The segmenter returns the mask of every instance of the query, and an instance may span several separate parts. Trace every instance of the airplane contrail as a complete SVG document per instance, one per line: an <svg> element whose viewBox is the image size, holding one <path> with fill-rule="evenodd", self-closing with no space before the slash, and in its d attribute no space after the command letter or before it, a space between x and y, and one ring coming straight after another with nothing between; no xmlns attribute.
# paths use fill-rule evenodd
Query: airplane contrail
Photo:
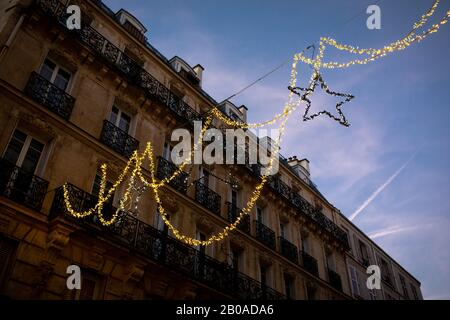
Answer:
<svg viewBox="0 0 450 320"><path fill-rule="evenodd" d="M385 229L378 231L370 233L368 233L368 236L372 239L374 239L401 232L407 231L411 231L419 228L417 227L419 226L413 226L409 227L398 227L387 229Z"/></svg>
<svg viewBox="0 0 450 320"><path fill-rule="evenodd" d="M349 218L350 221L352 221L378 196L385 188L389 186L389 185L413 159L416 155L418 151L416 151L396 172L373 193L370 196Z"/></svg>

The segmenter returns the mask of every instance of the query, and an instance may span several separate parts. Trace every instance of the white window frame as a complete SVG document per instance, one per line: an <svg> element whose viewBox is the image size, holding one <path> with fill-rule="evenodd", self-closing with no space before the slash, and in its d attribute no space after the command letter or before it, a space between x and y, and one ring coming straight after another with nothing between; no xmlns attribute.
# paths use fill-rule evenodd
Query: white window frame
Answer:
<svg viewBox="0 0 450 320"><path fill-rule="evenodd" d="M114 104L113 105L111 109L110 116L108 120L112 123L111 120L111 115L113 114L113 110L115 107L118 111L117 116L115 123L113 123L117 128L121 128L119 126L122 115L123 114L127 115L130 119L129 127L127 132L126 133L130 135L131 135L130 133L132 129L133 119L134 117L130 114L128 112L124 111L118 106Z"/></svg>
<svg viewBox="0 0 450 320"><path fill-rule="evenodd" d="M69 93L73 77L74 76L72 72L69 71L54 60L46 56L43 61L40 67L39 72L40 73L45 63L45 60L49 60L51 62L55 64L55 68L52 73L52 75L50 78L49 82L53 84L60 69L68 73L70 76L69 80L66 87L65 92Z"/></svg>
<svg viewBox="0 0 450 320"><path fill-rule="evenodd" d="M10 136L9 140L5 148L4 149L2 157L4 157L7 151L13 137L15 131L18 130L22 132L27 135L21 150L18 158L15 164L17 167L21 167L28 151L32 140L33 139L43 144L43 148L40 155L39 159L36 165L35 171L32 173L35 174L39 169L42 161L45 155L47 144L40 139L35 137L36 136L31 135L26 131L19 128L15 128L12 132Z"/></svg>

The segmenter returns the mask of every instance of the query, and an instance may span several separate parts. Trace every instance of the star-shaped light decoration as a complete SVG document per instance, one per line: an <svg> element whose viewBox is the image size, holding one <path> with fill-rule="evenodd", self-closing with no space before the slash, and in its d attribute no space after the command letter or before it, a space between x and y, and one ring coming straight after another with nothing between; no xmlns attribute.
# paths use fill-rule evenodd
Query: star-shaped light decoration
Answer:
<svg viewBox="0 0 450 320"><path fill-rule="evenodd" d="M320 115L323 114L338 122L342 125L347 127L350 125L347 121L344 114L341 110L341 106L345 103L351 101L355 96L350 94L331 91L328 86L324 81L322 77L318 71L315 76L312 80L311 84L309 88L293 87L289 87L287 88L300 97L301 100L306 101L306 106L305 111L303 115L303 121L311 120ZM327 94L340 97L345 97L345 99L337 103L335 107L338 113L338 116L333 115L331 112L324 110L311 115L309 115L309 111L311 106L311 100L307 97L314 92L316 87L319 82L322 89L324 89Z"/></svg>

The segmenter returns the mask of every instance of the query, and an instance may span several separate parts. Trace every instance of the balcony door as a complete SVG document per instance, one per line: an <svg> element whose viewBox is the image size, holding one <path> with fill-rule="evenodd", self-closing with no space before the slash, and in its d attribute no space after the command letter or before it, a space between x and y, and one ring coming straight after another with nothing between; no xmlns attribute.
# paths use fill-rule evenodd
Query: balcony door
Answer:
<svg viewBox="0 0 450 320"><path fill-rule="evenodd" d="M20 130L16 129L13 134L3 156L2 165L2 170L0 176L0 187L4 190L0 190L2 193L18 202L24 202L29 195L33 186L33 178L37 167L42 156L45 144Z"/></svg>
<svg viewBox="0 0 450 320"><path fill-rule="evenodd" d="M47 58L44 62L42 66L40 71L40 75L48 81L53 84L61 90L66 91L68 87L71 78L71 74L60 66Z"/></svg>
<svg viewBox="0 0 450 320"><path fill-rule="evenodd" d="M128 134L130 129L131 123L131 116L115 106L113 106L109 121L117 127Z"/></svg>

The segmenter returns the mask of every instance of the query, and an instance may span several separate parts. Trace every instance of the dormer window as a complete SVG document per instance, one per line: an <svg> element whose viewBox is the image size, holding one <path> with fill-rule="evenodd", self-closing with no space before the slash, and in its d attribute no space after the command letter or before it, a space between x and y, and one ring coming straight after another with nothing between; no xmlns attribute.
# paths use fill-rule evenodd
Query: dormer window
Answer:
<svg viewBox="0 0 450 320"><path fill-rule="evenodd" d="M186 80L192 84L196 86L200 86L200 84L201 80L199 76L191 66L178 56L175 56L169 61L172 66L175 70L177 72ZM201 69L197 69L197 71L199 70Z"/></svg>
<svg viewBox="0 0 450 320"><path fill-rule="evenodd" d="M146 42L148 40L147 39L144 34L147 30L135 17L125 10L124 9L120 9L116 14L116 16L119 21L128 32L137 39L142 42Z"/></svg>

